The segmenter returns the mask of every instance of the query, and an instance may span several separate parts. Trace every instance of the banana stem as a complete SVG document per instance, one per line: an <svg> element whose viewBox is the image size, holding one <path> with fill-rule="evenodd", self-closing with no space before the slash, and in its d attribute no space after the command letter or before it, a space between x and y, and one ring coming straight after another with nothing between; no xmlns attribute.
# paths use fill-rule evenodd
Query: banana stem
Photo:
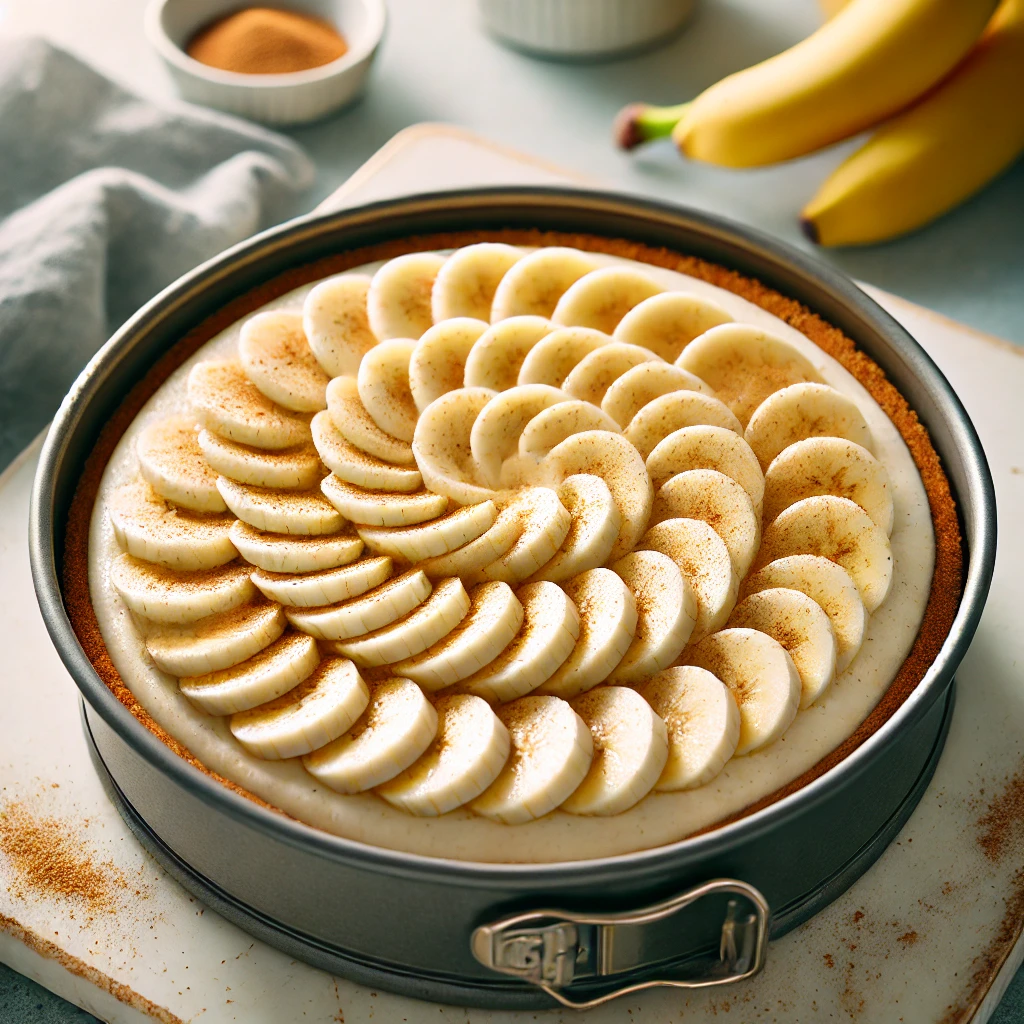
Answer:
<svg viewBox="0 0 1024 1024"><path fill-rule="evenodd" d="M614 128L615 139L620 148L630 150L642 143L670 136L675 126L684 115L690 104L688 102L672 106L662 107L639 103L630 104L622 109L615 119Z"/></svg>

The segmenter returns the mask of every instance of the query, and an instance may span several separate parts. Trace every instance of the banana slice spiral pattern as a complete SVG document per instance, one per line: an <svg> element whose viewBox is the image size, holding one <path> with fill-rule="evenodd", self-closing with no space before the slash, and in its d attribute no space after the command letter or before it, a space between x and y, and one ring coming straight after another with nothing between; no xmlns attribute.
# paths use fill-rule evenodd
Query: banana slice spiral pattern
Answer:
<svg viewBox="0 0 1024 1024"><path fill-rule="evenodd" d="M892 582L892 488L857 404L826 384L798 349L701 298L668 292L634 268L601 265L586 252L482 243L448 255L422 254L390 260L371 278L347 274L312 289L301 311L257 314L243 326L238 361L200 361L187 381L191 414L149 426L138 443L139 477L112 497L110 518L122 552L110 580L137 621L150 657L201 711L226 717L236 740L254 757L301 759L313 779L343 793L371 792L412 815L439 815L458 808L513 825L561 808L571 814L620 814L652 792L706 786L729 761L773 743L857 656L869 615L884 601Z"/></svg>

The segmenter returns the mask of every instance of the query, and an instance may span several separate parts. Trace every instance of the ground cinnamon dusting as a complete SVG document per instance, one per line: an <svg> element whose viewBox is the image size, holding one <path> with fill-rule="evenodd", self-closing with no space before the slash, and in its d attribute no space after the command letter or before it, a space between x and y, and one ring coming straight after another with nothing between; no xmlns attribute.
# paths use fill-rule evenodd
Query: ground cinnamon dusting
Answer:
<svg viewBox="0 0 1024 1024"><path fill-rule="evenodd" d="M1004 789L991 803L988 809L978 820L979 835L977 841L981 850L990 861L998 863L1009 849L1019 850L1024 848L1024 772L1018 772L1008 780Z"/></svg>
<svg viewBox="0 0 1024 1024"><path fill-rule="evenodd" d="M966 1024L973 1019L999 973L1024 932L1024 866L1018 866L1009 882L1003 916L996 934L972 963L967 994L955 1005L950 1007L940 1024ZM1008 854L1020 858L1024 843L1024 765L1018 772L1006 780L1005 786L991 801L988 808L976 823L978 846L987 859L998 866Z"/></svg>
<svg viewBox="0 0 1024 1024"><path fill-rule="evenodd" d="M336 254L290 270L232 301L190 331L155 363L151 371L135 386L105 426L86 462L69 513L62 569L64 602L78 639L105 684L142 724L193 766L264 807L271 805L211 772L151 719L119 677L110 659L91 604L88 583L88 544L89 524L102 473L118 441L141 408L172 372L215 335L274 299L301 286L364 264L414 252L455 248L484 241L531 246L565 246L617 256L683 273L741 296L795 328L844 366L867 390L892 421L909 448L926 490L935 531L935 569L924 618L911 652L877 706L850 737L806 773L732 817L702 831L710 831L771 804L810 783L850 755L894 714L922 679L937 656L952 626L960 602L964 562L956 506L938 455L916 413L878 365L856 347L850 338L796 301L740 273L703 260L635 242L583 234L518 229L467 231L408 237Z"/></svg>
<svg viewBox="0 0 1024 1024"><path fill-rule="evenodd" d="M136 1010L147 1018L162 1024L186 1024L181 1018L136 992L127 985L98 970L90 964L64 951L58 944L25 927L12 918L0 913L0 932L8 935L28 949L40 956L54 961L71 974L84 980L101 991L108 993L123 1004Z"/></svg>
<svg viewBox="0 0 1024 1024"><path fill-rule="evenodd" d="M8 859L17 882L45 896L53 896L84 904L93 912L115 910L130 887L122 872L110 862L96 862L75 830L67 821L33 815L23 803L9 803L0 810L0 853Z"/></svg>
<svg viewBox="0 0 1024 1024"><path fill-rule="evenodd" d="M210 67L242 74L277 74L304 71L332 62L347 53L347 45L334 26L322 19L298 12L254 7L234 12L201 29L187 45L186 51L190 57Z"/></svg>

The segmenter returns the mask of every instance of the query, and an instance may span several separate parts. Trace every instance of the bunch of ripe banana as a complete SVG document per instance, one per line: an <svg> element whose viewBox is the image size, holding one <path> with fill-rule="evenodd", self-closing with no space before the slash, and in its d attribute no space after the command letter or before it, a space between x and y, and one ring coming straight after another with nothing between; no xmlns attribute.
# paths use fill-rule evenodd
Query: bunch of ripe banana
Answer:
<svg viewBox="0 0 1024 1024"><path fill-rule="evenodd" d="M731 167L760 166L799 157L878 125L876 132L832 173L802 212L801 224L811 240L829 246L874 243L917 229L954 207L1007 168L1024 149L1024 0L820 0L830 20L809 37L783 53L722 80L690 102L674 107L631 106L622 112L617 123L618 141L625 148L670 134L686 157Z"/></svg>

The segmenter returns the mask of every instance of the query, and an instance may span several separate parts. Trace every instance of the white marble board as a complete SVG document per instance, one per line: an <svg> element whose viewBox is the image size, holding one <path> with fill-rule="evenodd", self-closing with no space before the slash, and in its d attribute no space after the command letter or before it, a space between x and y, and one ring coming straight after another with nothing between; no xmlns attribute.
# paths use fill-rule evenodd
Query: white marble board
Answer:
<svg viewBox="0 0 1024 1024"><path fill-rule="evenodd" d="M56 819L71 848L113 885L111 906L92 907L36 889L11 860L0 853L0 960L108 1022L134 1024L144 1021L266 1024L388 1021L500 1024L571 1019L592 1024L637 1019L658 1023L720 1019L731 1022L856 1020L872 1024L985 1024L1024 952L1024 690L1021 684L1024 639L1017 623L1024 600L1024 543L1017 531L1024 494L1024 434L1017 419L1024 383L1024 350L977 333L888 294L871 291L921 342L953 382L979 430L995 476L1001 526L995 581L978 635L958 675L958 701L945 753L918 811L883 857L853 888L818 916L771 947L766 971L748 983L708 994L656 991L585 1014L510 1014L441 1007L370 991L297 962L251 938L190 898L139 848L106 798L91 767L79 724L77 692L49 642L32 591L26 544L29 492L39 446L32 446L0 479L0 651L0 813L18 804L37 819ZM335 207L403 193L476 184L560 182L569 176L453 129L424 125L402 132L327 202ZM1002 829L994 843L992 829L978 822L993 811Z"/></svg>

